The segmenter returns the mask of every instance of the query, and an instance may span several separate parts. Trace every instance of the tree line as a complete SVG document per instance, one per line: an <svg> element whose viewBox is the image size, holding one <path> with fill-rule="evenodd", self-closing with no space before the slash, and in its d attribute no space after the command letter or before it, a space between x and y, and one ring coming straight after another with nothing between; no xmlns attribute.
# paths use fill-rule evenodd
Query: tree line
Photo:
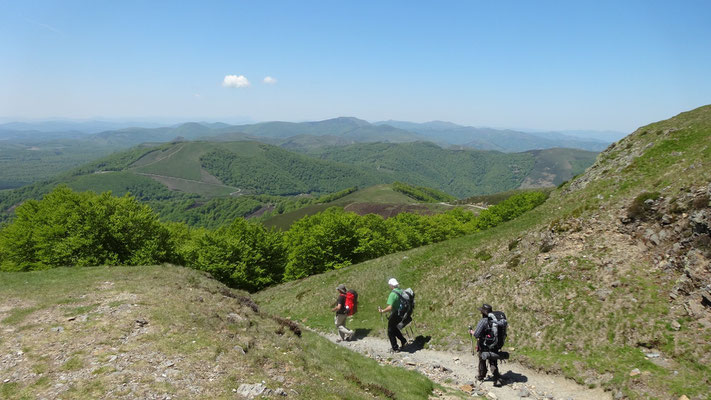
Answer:
<svg viewBox="0 0 711 400"><path fill-rule="evenodd" d="M404 213L388 219L372 214L361 216L336 207L299 220L287 231L268 230L261 224L237 218L229 225L213 229L191 227L183 223L161 222L154 211L131 196L115 197L111 193L75 192L65 186L59 186L41 200L29 200L16 208L16 218L0 230L0 271L27 271L65 266L178 264L208 272L217 279L231 286L253 292L274 284L340 268L391 253L445 240L486 229L512 219L544 202L547 196L539 191L518 194L477 214L458 208L440 214L428 216Z"/></svg>

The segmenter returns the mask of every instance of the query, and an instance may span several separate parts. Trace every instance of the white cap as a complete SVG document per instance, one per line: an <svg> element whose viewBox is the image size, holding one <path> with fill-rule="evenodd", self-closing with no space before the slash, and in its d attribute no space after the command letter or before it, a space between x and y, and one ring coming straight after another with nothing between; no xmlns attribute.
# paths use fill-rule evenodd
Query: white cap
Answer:
<svg viewBox="0 0 711 400"><path fill-rule="evenodd" d="M390 278L388 282L389 285L396 287L399 285L398 281L394 278Z"/></svg>

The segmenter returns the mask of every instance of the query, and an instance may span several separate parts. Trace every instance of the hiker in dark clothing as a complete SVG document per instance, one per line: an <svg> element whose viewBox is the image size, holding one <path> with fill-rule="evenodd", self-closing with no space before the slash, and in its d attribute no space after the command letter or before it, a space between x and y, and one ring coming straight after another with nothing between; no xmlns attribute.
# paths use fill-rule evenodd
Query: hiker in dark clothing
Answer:
<svg viewBox="0 0 711 400"><path fill-rule="evenodd" d="M470 334L477 338L477 349L479 361L478 368L478 374L477 378L479 381L483 381L487 374L487 358L493 375L494 386L499 386L501 383L501 379L496 359L488 357L492 352L498 351L499 349L490 348L484 344L484 340L485 336L489 330L489 316L492 312L492 307L487 304L483 304L479 311L481 312L482 316L474 329L469 331ZM482 357L483 353L487 355L486 357Z"/></svg>
<svg viewBox="0 0 711 400"><path fill-rule="evenodd" d="M397 315L400 303L400 298L402 295L402 291L399 287L399 283L395 278L391 278L388 282L391 291L387 300L387 307L383 309L379 307L378 309L380 313L386 312L390 311L390 316L388 318L388 337L391 344L391 348L393 352L399 352L401 348L398 345L396 339L399 339L403 348L407 343L407 341L398 327L398 325L401 321L401 317Z"/></svg>

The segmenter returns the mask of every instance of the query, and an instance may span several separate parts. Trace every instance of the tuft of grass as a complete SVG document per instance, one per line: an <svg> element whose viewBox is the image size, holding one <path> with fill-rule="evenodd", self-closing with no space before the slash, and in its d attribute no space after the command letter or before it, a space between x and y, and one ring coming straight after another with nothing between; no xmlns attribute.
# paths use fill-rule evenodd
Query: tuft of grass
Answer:
<svg viewBox="0 0 711 400"><path fill-rule="evenodd" d="M649 200L654 201L658 199L661 193L658 192L643 192L635 198L632 203L628 208L628 217L633 219L646 220L651 217L652 207L646 203Z"/></svg>
<svg viewBox="0 0 711 400"><path fill-rule="evenodd" d="M12 310L9 316L0 321L4 324L11 325L18 325L24 321L26 317L33 313L43 308L36 306L32 307L20 308Z"/></svg>
<svg viewBox="0 0 711 400"><path fill-rule="evenodd" d="M69 359L61 366L61 370L66 371L74 371L82 369L84 365L83 361L77 356L74 356Z"/></svg>

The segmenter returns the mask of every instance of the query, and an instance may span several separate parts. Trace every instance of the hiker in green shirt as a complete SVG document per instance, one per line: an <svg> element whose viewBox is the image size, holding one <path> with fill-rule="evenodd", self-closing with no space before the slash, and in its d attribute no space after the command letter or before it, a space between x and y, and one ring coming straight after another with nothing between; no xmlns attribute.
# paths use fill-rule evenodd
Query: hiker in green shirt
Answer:
<svg viewBox="0 0 711 400"><path fill-rule="evenodd" d="M400 296L402 295L402 291L399 287L399 282L394 278L392 278L387 282L391 290L387 300L387 307L383 309L379 307L378 309L380 313L386 312L390 312L390 316L388 318L388 337L390 341L392 350L394 352L399 352L401 348L407 344L407 341L401 332L397 325L400 323L402 318L398 315L398 311L400 303ZM401 347L398 347L396 339L399 339L401 343Z"/></svg>

